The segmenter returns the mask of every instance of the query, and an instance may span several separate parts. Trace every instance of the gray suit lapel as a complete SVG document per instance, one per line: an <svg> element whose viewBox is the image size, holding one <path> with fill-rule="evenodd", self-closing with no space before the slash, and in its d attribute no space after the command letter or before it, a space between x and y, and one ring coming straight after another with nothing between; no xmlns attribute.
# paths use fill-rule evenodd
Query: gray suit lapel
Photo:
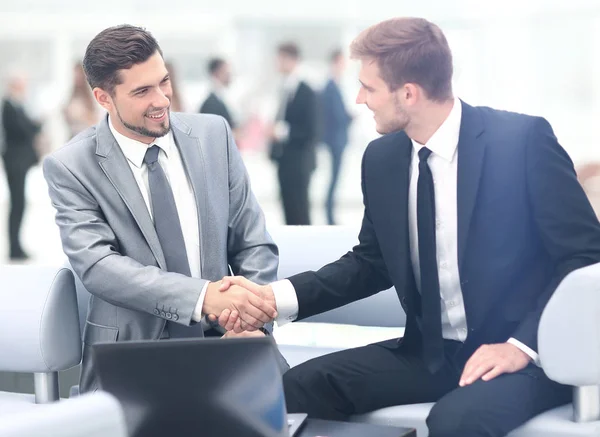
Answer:
<svg viewBox="0 0 600 437"><path fill-rule="evenodd" d="M187 125L175 114L171 114L171 120L175 142L180 152L185 169L193 190L196 202L196 207L199 220L200 252L201 271L203 278L210 278L214 276L210 270L211 263L207 263L204 254L216 253L217 248L212 246L213 242L208 231L209 227L207 211L208 211L207 186L204 157L199 139L191 134L191 128Z"/></svg>
<svg viewBox="0 0 600 437"><path fill-rule="evenodd" d="M99 165L115 188L131 213L147 242L160 267L166 270L166 262L151 218L144 200L124 154L111 133L107 117L97 126L97 146L96 153L99 157Z"/></svg>

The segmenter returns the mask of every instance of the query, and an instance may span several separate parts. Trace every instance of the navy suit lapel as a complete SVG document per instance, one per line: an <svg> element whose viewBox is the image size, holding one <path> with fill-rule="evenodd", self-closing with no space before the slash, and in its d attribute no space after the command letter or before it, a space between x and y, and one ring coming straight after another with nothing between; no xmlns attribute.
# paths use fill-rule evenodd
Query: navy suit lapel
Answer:
<svg viewBox="0 0 600 437"><path fill-rule="evenodd" d="M482 119L477 109L462 102L462 116L458 147L457 203L458 223L458 253L459 271L462 266L472 217L477 197L485 153L485 138L482 134L484 129Z"/></svg>

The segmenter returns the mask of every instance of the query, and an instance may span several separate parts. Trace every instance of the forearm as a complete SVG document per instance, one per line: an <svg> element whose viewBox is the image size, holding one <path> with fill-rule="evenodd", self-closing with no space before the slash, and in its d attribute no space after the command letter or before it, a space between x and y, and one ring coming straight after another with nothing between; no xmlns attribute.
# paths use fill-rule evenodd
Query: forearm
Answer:
<svg viewBox="0 0 600 437"><path fill-rule="evenodd" d="M175 322L188 325L193 321L193 315L200 298L200 294L208 281L190 277L176 273L166 272L155 266L144 266L131 258L117 254L113 254L103 258L82 272L76 270L86 288L89 292L114 305L159 316L161 311L169 312L178 316ZM76 261L72 260L73 265L77 265Z"/></svg>

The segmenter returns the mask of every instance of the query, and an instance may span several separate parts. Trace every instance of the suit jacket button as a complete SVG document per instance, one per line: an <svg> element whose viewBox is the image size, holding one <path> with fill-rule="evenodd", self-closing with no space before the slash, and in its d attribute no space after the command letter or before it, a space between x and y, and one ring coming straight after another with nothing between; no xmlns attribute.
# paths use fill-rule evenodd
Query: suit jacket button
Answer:
<svg viewBox="0 0 600 437"><path fill-rule="evenodd" d="M175 315L172 315L172 320L176 321L180 318L179 317L177 314L173 314Z"/></svg>
<svg viewBox="0 0 600 437"><path fill-rule="evenodd" d="M172 314L169 312L166 313L166 318L169 319L173 318L172 317Z"/></svg>
<svg viewBox="0 0 600 437"><path fill-rule="evenodd" d="M161 317L166 317L166 312L165 311L161 311L160 313Z"/></svg>
<svg viewBox="0 0 600 437"><path fill-rule="evenodd" d="M160 313L160 311L158 309L154 309L154 313L155 315L159 315Z"/></svg>

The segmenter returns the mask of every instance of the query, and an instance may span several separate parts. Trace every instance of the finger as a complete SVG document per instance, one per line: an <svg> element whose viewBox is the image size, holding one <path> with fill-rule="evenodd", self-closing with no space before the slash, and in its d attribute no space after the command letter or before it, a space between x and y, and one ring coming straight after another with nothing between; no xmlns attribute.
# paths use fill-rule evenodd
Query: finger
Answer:
<svg viewBox="0 0 600 437"><path fill-rule="evenodd" d="M253 332L251 333L258 331L259 328L258 328L253 325L248 323L243 320L242 320L241 324L243 329L244 329L244 332Z"/></svg>
<svg viewBox="0 0 600 437"><path fill-rule="evenodd" d="M484 381L489 381L506 372L505 368L502 366L495 366L492 370L483 375L481 379Z"/></svg>
<svg viewBox="0 0 600 437"><path fill-rule="evenodd" d="M232 284L231 277L227 277L227 276L221 280L221 284L219 288L219 291L225 291L229 289Z"/></svg>
<svg viewBox="0 0 600 437"><path fill-rule="evenodd" d="M244 330L248 330L251 328L257 329L263 326L263 323L248 313L244 313L240 315L240 317L242 321L241 325Z"/></svg>
<svg viewBox="0 0 600 437"><path fill-rule="evenodd" d="M264 300L256 296L250 295L248 297L249 303L253 306L256 311L252 310L252 315L260 320L264 323L267 323L273 320L277 317L277 312L275 308L269 304ZM250 307L247 311L250 312Z"/></svg>
<svg viewBox="0 0 600 437"><path fill-rule="evenodd" d="M487 373L495 367L495 364L491 361L487 361L482 363L463 379L460 381L459 385L462 387L471 384L481 378L485 374Z"/></svg>
<svg viewBox="0 0 600 437"><path fill-rule="evenodd" d="M236 322L239 318L239 313L237 310L233 310L232 312L231 310L231 314L228 319L228 320L225 321L225 324L220 324L228 331L229 331L233 330Z"/></svg>
<svg viewBox="0 0 600 437"><path fill-rule="evenodd" d="M232 284L237 285L246 289L250 291L259 296L260 296L260 290L261 286L253 282L242 276L235 276L231 277L226 277Z"/></svg>
<svg viewBox="0 0 600 437"><path fill-rule="evenodd" d="M235 323L233 331L238 334L244 331L245 330L241 327L242 319L240 318L238 318Z"/></svg>
<svg viewBox="0 0 600 437"><path fill-rule="evenodd" d="M473 372L483 361L487 359L487 353L485 349L481 346L476 350L466 363L461 376L460 381L464 380L473 373Z"/></svg>
<svg viewBox="0 0 600 437"><path fill-rule="evenodd" d="M226 322L229 318L231 314L231 310L226 308L221 313L218 319L219 323L219 325L224 326L224 324L221 324L221 320L223 320ZM213 315L209 315L209 320L213 321L215 321L210 318L213 317L216 319L217 319L217 317Z"/></svg>
<svg viewBox="0 0 600 437"><path fill-rule="evenodd" d="M218 320L217 316L213 314L209 314L207 317L210 322L216 322Z"/></svg>

